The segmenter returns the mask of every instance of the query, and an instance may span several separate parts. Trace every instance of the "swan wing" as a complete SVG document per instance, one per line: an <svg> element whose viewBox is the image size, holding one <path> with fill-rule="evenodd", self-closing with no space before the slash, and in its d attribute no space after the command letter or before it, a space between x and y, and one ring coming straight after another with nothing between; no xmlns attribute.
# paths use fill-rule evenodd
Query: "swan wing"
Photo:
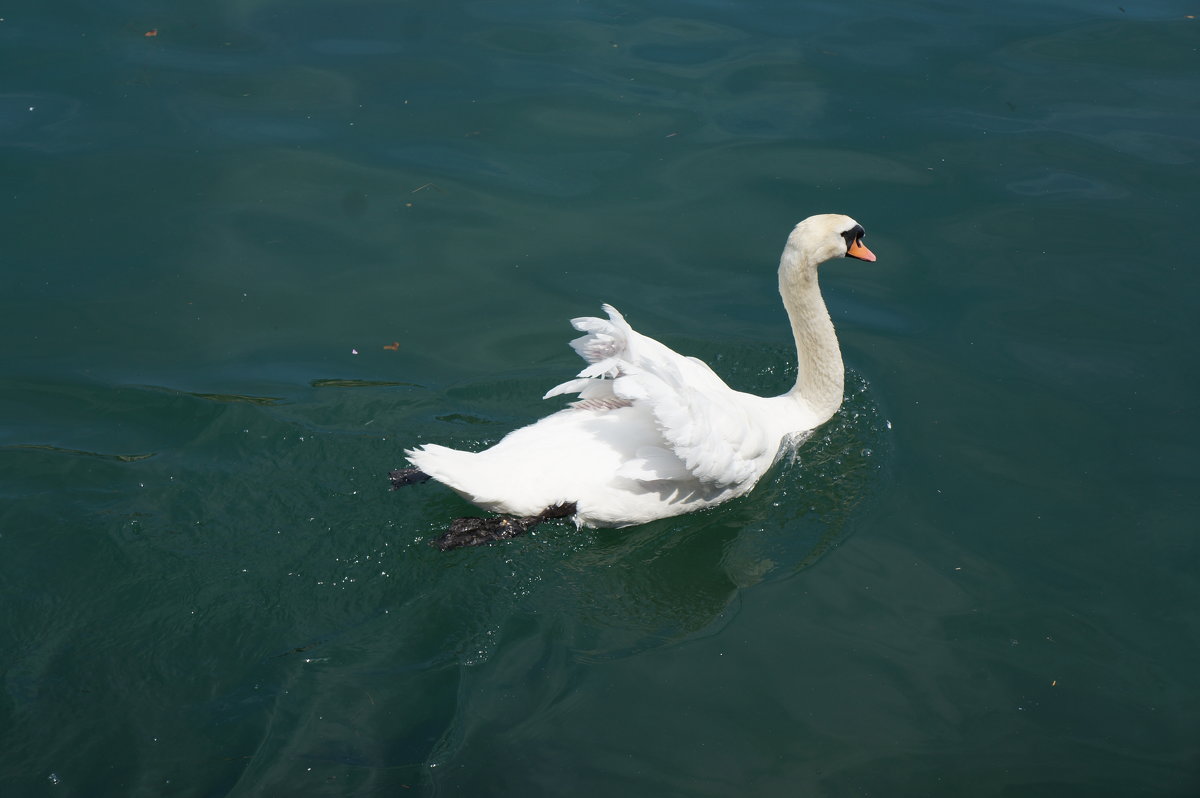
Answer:
<svg viewBox="0 0 1200 798"><path fill-rule="evenodd" d="M652 414L662 439L639 449L636 459L622 466L620 475L644 481L692 479L722 488L754 480L760 471L763 456L773 457L765 432L756 421L746 395L732 390L701 360L680 355L656 340L635 332L615 308L604 304L608 319L589 317L573 319L571 324L585 334L570 344L588 364L577 377L548 391L545 398L573 392L581 397L571 406L582 409L603 410L632 405L644 408Z"/></svg>

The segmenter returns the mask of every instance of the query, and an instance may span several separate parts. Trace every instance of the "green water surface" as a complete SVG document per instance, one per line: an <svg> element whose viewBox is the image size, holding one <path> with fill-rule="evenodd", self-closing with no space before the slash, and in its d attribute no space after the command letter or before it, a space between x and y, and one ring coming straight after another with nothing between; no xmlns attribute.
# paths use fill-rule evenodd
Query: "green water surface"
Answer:
<svg viewBox="0 0 1200 798"><path fill-rule="evenodd" d="M23 1L0 6L0 795L9 796L1191 796L1200 794L1198 359L1200 30L1188 4L862 2L227 0L193 4ZM560 522L505 544L441 553L425 543L470 506L436 483L390 493L385 475L422 441L479 448L558 406L539 397L579 369L567 320L613 302L640 331L710 363L735 388L777 394L794 380L793 349L775 288L775 264L790 226L815 212L847 212L863 223L878 263L832 262L821 276L849 370L843 410L747 497L711 511L624 530L580 531Z"/></svg>

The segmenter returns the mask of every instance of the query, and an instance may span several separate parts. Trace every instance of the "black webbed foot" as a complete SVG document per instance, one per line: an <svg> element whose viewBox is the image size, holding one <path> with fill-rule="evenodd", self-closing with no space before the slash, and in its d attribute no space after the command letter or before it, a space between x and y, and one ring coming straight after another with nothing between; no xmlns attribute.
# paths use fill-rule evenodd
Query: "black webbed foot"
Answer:
<svg viewBox="0 0 1200 798"><path fill-rule="evenodd" d="M489 518L467 517L454 519L445 533L433 540L430 544L443 551L464 546L476 546L493 541L510 539L524 533L538 521L537 517L516 518L503 516Z"/></svg>
<svg viewBox="0 0 1200 798"><path fill-rule="evenodd" d="M391 481L393 490L408 485L423 483L430 480L431 476L421 471L417 468L408 468L395 470L390 472L389 477Z"/></svg>
<svg viewBox="0 0 1200 798"><path fill-rule="evenodd" d="M575 502L567 502L561 504L546 508L537 517L540 521L570 517L577 513L577 506Z"/></svg>
<svg viewBox="0 0 1200 798"><path fill-rule="evenodd" d="M576 503L567 503L548 508L538 515L517 518L508 516L500 516L488 518L468 517L454 519L445 533L429 543L443 551L466 546L475 546L499 540L506 540L519 536L538 524L546 520L568 517L576 512Z"/></svg>

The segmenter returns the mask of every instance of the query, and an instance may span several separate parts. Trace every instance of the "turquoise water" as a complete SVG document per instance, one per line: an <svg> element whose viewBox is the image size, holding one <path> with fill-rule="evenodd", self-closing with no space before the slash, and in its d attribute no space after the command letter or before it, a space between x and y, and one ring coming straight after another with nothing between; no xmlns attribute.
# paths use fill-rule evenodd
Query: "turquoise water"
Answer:
<svg viewBox="0 0 1200 798"><path fill-rule="evenodd" d="M1185 796L1200 793L1197 294L1198 26L1186 4L663 2L438 3L223 0L189 7L135 1L8 5L0 10L0 269L0 784L7 795ZM639 330L706 360L735 387L770 394L790 385L792 351L773 273L790 225L824 211L848 212L864 224L878 263L832 262L821 278L849 368L844 409L748 497L712 511L628 529L581 533L557 523L508 544L443 553L425 543L470 506L435 484L392 493L385 478L405 447L427 440L479 448L553 407L538 397L578 369L566 320L614 302Z"/></svg>

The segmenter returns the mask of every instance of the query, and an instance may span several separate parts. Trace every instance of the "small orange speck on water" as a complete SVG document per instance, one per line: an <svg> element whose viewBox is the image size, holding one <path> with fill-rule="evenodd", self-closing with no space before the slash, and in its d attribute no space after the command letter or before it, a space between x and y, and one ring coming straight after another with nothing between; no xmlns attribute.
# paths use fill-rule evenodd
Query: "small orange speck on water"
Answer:
<svg viewBox="0 0 1200 798"><path fill-rule="evenodd" d="M144 37L155 37L159 34L157 29L152 29L145 32Z"/></svg>
<svg viewBox="0 0 1200 798"><path fill-rule="evenodd" d="M399 342L393 342L392 344L387 344L382 347L386 350L397 351L400 347Z"/></svg>

